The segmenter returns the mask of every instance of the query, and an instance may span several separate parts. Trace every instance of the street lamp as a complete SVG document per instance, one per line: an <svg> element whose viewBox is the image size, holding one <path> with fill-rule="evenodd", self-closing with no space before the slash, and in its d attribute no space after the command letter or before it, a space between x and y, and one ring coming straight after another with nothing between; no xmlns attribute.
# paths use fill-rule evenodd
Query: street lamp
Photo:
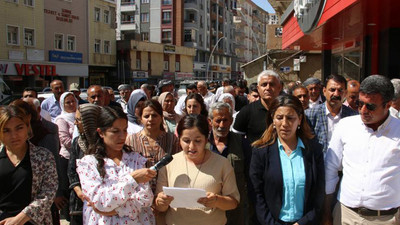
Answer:
<svg viewBox="0 0 400 225"><path fill-rule="evenodd" d="M206 69L206 75L208 79L208 72L211 58L212 58L213 53L221 40L226 38L227 37L223 37L219 38L212 50L210 55L209 58ZM213 78L211 75L211 80L213 80Z"/></svg>

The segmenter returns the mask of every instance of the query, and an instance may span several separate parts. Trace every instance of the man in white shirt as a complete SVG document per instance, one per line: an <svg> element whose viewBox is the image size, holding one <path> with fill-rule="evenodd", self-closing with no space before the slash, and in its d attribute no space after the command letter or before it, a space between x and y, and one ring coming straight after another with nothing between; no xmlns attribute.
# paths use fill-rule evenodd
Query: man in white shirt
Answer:
<svg viewBox="0 0 400 225"><path fill-rule="evenodd" d="M349 224L364 224L369 225L382 224L400 224L398 208L400 204L400 121L389 115L390 102L393 98L394 92L393 86L388 78L378 75L373 75L366 78L361 84L358 105L359 115L345 118L340 121L334 132L327 151L325 162L326 184L326 195L324 218L324 224ZM333 213L333 221L330 207L335 189L339 180L338 173L339 169L343 171L343 175L338 194L338 200Z"/></svg>
<svg viewBox="0 0 400 225"><path fill-rule="evenodd" d="M323 95L321 94L322 86L321 81L317 78L311 77L307 79L306 79L303 84L307 89L310 97L309 102L309 108L313 108L326 101Z"/></svg>
<svg viewBox="0 0 400 225"><path fill-rule="evenodd" d="M399 119L400 119L400 111L399 113L400 107L400 79L392 79L391 81L394 87L394 98L393 98L391 106L389 110L391 115Z"/></svg>
<svg viewBox="0 0 400 225"><path fill-rule="evenodd" d="M184 115L185 101L187 96L191 93L197 93L197 86L194 84L190 84L186 86L186 94L181 96L178 100L177 104L175 106L174 110L177 114L182 116Z"/></svg>
<svg viewBox="0 0 400 225"><path fill-rule="evenodd" d="M207 111L213 102L214 96L214 94L212 92L208 91L207 84L205 81L199 81L197 84L197 89L199 94L203 97L205 105L206 105Z"/></svg>

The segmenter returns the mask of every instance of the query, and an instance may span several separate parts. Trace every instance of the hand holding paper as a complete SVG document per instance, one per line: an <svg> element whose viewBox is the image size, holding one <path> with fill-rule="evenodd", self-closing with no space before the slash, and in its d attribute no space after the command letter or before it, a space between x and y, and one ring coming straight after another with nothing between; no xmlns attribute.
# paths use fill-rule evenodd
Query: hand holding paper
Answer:
<svg viewBox="0 0 400 225"><path fill-rule="evenodd" d="M166 195L171 196L175 199L171 202L170 207L175 208L201 208L205 207L205 206L197 202L200 198L206 197L206 191L202 189L192 188L187 188L167 187L163 187L163 191Z"/></svg>

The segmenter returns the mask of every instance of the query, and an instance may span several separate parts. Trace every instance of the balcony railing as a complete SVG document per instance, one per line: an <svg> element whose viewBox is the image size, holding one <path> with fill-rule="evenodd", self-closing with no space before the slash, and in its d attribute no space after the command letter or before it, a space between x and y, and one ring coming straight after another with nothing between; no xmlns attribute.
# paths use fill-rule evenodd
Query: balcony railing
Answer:
<svg viewBox="0 0 400 225"><path fill-rule="evenodd" d="M172 43L172 38L162 38L162 43Z"/></svg>
<svg viewBox="0 0 400 225"><path fill-rule="evenodd" d="M162 19L162 24L170 24L171 23L171 19Z"/></svg>

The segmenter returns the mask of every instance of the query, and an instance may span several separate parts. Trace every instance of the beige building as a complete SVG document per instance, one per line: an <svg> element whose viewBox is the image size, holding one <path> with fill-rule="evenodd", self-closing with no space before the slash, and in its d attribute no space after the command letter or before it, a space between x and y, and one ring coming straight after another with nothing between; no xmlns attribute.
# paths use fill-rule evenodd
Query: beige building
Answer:
<svg viewBox="0 0 400 225"><path fill-rule="evenodd" d="M163 79L180 80L193 78L193 60L196 53L194 48L147 42L137 41L131 40L133 41L122 41L118 42L118 51L125 52L123 61L124 61L126 78L133 79L133 83L137 86L141 83L146 82L155 84L158 80Z"/></svg>
<svg viewBox="0 0 400 225"><path fill-rule="evenodd" d="M116 58L116 30L115 32L116 24L116 5L115 0L89 0L87 17L88 15L88 37L89 35L88 44L89 82L92 84L108 85L115 86L118 84L118 80L116 68L117 61Z"/></svg>
<svg viewBox="0 0 400 225"><path fill-rule="evenodd" d="M0 75L9 85L14 91L18 91L18 88L35 85L35 81L41 76L51 75L51 71L47 74L44 69L46 64L45 62L44 43L44 16L43 12L44 8L43 1L23 0L8 0L4 1L0 1ZM36 85L42 85L39 80Z"/></svg>

